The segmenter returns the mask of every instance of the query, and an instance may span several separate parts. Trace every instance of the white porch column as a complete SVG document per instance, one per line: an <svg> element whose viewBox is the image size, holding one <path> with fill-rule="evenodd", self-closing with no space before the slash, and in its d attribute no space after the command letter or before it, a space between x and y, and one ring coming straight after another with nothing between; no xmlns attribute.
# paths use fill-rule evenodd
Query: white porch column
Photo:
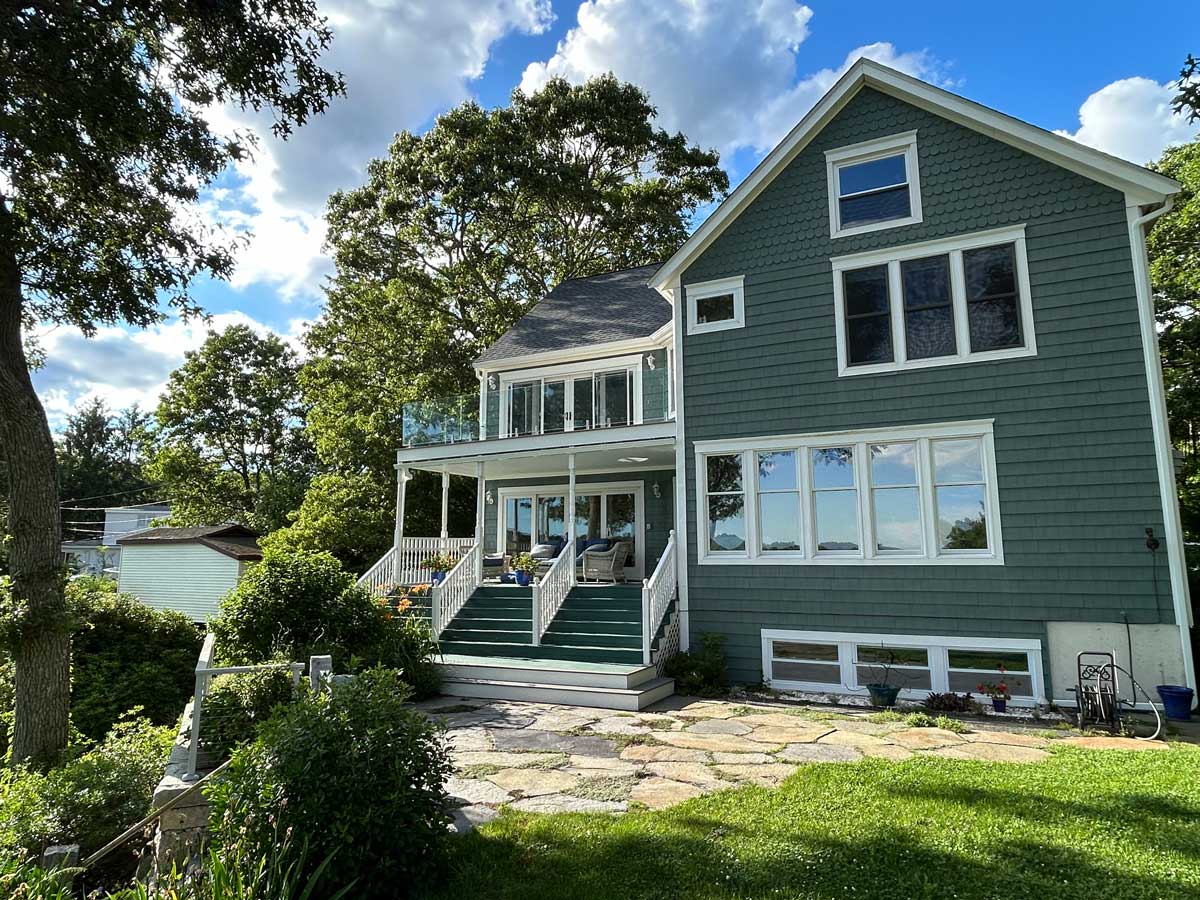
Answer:
<svg viewBox="0 0 1200 900"><path fill-rule="evenodd" d="M441 521L441 528L440 535L442 542L442 551L445 552L447 548L448 532L448 513L450 477L448 471L442 471L442 478Z"/></svg>
<svg viewBox="0 0 1200 900"><path fill-rule="evenodd" d="M485 464L482 460L476 463L477 483L477 495L475 533L475 541L478 547L477 556L477 570L475 574L476 583L481 584L483 580L483 558L484 550L483 545L485 526Z"/></svg>
<svg viewBox="0 0 1200 900"><path fill-rule="evenodd" d="M409 477L409 471L406 467L397 465L396 507L394 531L392 583L400 584L402 575L401 560L401 549L404 533L404 518L406 487L406 483Z"/></svg>
<svg viewBox="0 0 1200 900"><path fill-rule="evenodd" d="M568 458L568 473L569 477L568 484L567 507L565 511L565 519L566 539L568 543L575 535L576 477L576 458L574 453L569 453ZM573 587L576 583L577 571L575 561L569 561L570 569L570 583ZM579 548L575 548L576 555Z"/></svg>

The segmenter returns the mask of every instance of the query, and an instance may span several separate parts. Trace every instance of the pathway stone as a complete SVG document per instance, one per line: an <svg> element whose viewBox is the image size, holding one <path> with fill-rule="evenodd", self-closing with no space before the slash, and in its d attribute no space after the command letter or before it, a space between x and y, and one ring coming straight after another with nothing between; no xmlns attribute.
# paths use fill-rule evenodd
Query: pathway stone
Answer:
<svg viewBox="0 0 1200 900"><path fill-rule="evenodd" d="M713 752L773 752L789 741L779 740L774 744L774 751L759 740L751 740L749 736L721 735L704 735L669 732L653 732L652 736L661 741L672 746L698 750L705 750Z"/></svg>
<svg viewBox="0 0 1200 900"><path fill-rule="evenodd" d="M556 753L537 752L521 753L497 751L467 751L451 753L452 759L459 768L476 765L488 765L506 768L516 768L544 763L560 759L560 755Z"/></svg>
<svg viewBox="0 0 1200 900"><path fill-rule="evenodd" d="M804 725L812 721L802 716L775 712L777 713L754 713L739 717L736 721L754 726L794 727Z"/></svg>
<svg viewBox="0 0 1200 900"><path fill-rule="evenodd" d="M700 734L743 735L752 731L751 726L742 723L735 719L705 719L688 726L684 730L689 733Z"/></svg>
<svg viewBox="0 0 1200 900"><path fill-rule="evenodd" d="M719 765L713 766L717 771L739 781L747 781L766 786L774 786L795 772L799 768L795 765L779 763L757 765Z"/></svg>
<svg viewBox="0 0 1200 900"><path fill-rule="evenodd" d="M876 736L882 736L887 735L904 727L902 723L874 723L862 718L852 718L838 721L836 723L839 733L855 733Z"/></svg>
<svg viewBox="0 0 1200 900"><path fill-rule="evenodd" d="M969 743L967 744L945 747L930 751L928 754L945 758L982 760L995 762L1018 763L1028 763L1039 762L1049 758L1050 754L1045 750L1023 746L989 743Z"/></svg>
<svg viewBox="0 0 1200 900"><path fill-rule="evenodd" d="M1002 731L974 731L964 735L968 742L979 743L1001 744L1042 749L1046 747L1048 743L1046 739L1025 733Z"/></svg>
<svg viewBox="0 0 1200 900"><path fill-rule="evenodd" d="M501 718L499 713L488 708L484 707L472 711L442 715L431 713L432 718L442 721L448 729L461 729L491 723ZM533 717L529 717L531 722Z"/></svg>
<svg viewBox="0 0 1200 900"><path fill-rule="evenodd" d="M684 722L669 715L656 713L639 713L634 717L639 724L649 726L658 730L681 730L684 726Z"/></svg>
<svg viewBox="0 0 1200 900"><path fill-rule="evenodd" d="M455 751L479 751L492 749L493 745L489 734L484 727L470 727L447 730L446 737L449 746Z"/></svg>
<svg viewBox="0 0 1200 900"><path fill-rule="evenodd" d="M1140 751L1151 750L1166 750L1169 746L1163 741L1146 741L1117 736L1080 736L1061 740L1060 743L1073 745L1091 749L1134 750Z"/></svg>
<svg viewBox="0 0 1200 900"><path fill-rule="evenodd" d="M690 704L675 712L676 716L688 718L707 718L726 719L736 717L741 710L733 704L718 702L699 702Z"/></svg>
<svg viewBox="0 0 1200 900"><path fill-rule="evenodd" d="M555 770L523 769L505 769L486 778L509 793L518 791L525 796L535 796L553 794L566 791L574 787L578 781L577 777Z"/></svg>
<svg viewBox="0 0 1200 900"><path fill-rule="evenodd" d="M626 747L620 754L620 759L635 762L651 762L666 761L689 762L707 762L708 754L701 750L667 746L635 744Z"/></svg>
<svg viewBox="0 0 1200 900"><path fill-rule="evenodd" d="M480 805L471 805L454 809L452 813L452 820L448 826L449 830L458 834L466 834L476 827L492 820L498 815L497 811L488 806Z"/></svg>
<svg viewBox="0 0 1200 900"><path fill-rule="evenodd" d="M965 743L965 739L959 735L944 729L936 728L910 728L893 733L889 738L895 743L912 750L936 749L941 747Z"/></svg>
<svg viewBox="0 0 1200 900"><path fill-rule="evenodd" d="M914 753L906 748L893 744L884 744L876 746L866 746L859 748L864 757L884 759L889 761L900 762L913 758Z"/></svg>
<svg viewBox="0 0 1200 900"><path fill-rule="evenodd" d="M704 794L705 790L693 784L675 781L659 777L653 777L641 780L631 791L630 801L640 803L652 809L666 808Z"/></svg>
<svg viewBox="0 0 1200 900"><path fill-rule="evenodd" d="M520 799L509 805L514 809L527 812L546 813L575 812L596 812L617 813L626 811L628 807L627 802L605 801L576 797L564 794L550 794Z"/></svg>
<svg viewBox="0 0 1200 900"><path fill-rule="evenodd" d="M612 741L595 736L581 736L561 734L556 732L528 729L521 730L507 730L495 732L492 736L498 750L525 750L530 751L541 750L583 754L591 756L616 756L616 749Z"/></svg>
<svg viewBox="0 0 1200 900"><path fill-rule="evenodd" d="M639 723L637 719L632 717L609 716L591 724L589 728L597 733L608 734L639 735L649 734L652 730L650 726Z"/></svg>
<svg viewBox="0 0 1200 900"><path fill-rule="evenodd" d="M536 715L529 727L536 730L564 732L590 725L598 720L599 716L593 715L584 715L572 710L552 709Z"/></svg>
<svg viewBox="0 0 1200 900"><path fill-rule="evenodd" d="M575 755L570 758L569 764L560 770L566 773L586 777L600 777L631 776L640 771L640 765L620 758L599 757Z"/></svg>
<svg viewBox="0 0 1200 900"><path fill-rule="evenodd" d="M818 739L818 743L825 745L834 745L859 749L887 745L892 741L874 735L854 732L844 732L839 729Z"/></svg>
<svg viewBox="0 0 1200 900"><path fill-rule="evenodd" d="M750 741L772 744L782 744L814 742L821 737L834 731L833 727L828 725L806 724L799 721L796 725L788 726L778 726L766 725L757 727L747 737Z"/></svg>
<svg viewBox="0 0 1200 900"><path fill-rule="evenodd" d="M722 780L710 767L701 763L677 762L653 762L646 764L646 770L656 776L673 781L685 782L699 786L721 786Z"/></svg>
<svg viewBox="0 0 1200 900"><path fill-rule="evenodd" d="M759 752L739 753L717 752L712 754L712 758L715 763L736 765L741 764L758 764L775 762L775 757L769 754Z"/></svg>
<svg viewBox="0 0 1200 900"><path fill-rule="evenodd" d="M506 803L510 798L507 790L487 780L466 778L452 776L446 780L445 789L452 801L459 801L461 805L492 804Z"/></svg>
<svg viewBox="0 0 1200 900"><path fill-rule="evenodd" d="M862 753L854 747L835 744L816 743L814 744L790 744L779 754L778 758L796 762L832 762L855 761L861 758Z"/></svg>

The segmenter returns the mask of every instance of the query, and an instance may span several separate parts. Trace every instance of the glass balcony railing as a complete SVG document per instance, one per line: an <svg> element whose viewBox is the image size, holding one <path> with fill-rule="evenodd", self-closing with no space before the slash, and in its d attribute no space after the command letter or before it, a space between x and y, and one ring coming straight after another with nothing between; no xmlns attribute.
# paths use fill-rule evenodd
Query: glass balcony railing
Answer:
<svg viewBox="0 0 1200 900"><path fill-rule="evenodd" d="M447 398L405 403L403 410L403 446L408 447L448 444L480 440L479 419L479 393L470 393Z"/></svg>

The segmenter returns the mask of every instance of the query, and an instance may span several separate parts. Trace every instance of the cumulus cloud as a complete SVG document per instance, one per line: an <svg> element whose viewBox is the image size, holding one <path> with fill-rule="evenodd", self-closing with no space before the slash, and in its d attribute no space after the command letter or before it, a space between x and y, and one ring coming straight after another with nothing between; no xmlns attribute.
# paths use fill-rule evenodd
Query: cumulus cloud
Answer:
<svg viewBox="0 0 1200 900"><path fill-rule="evenodd" d="M539 34L554 20L549 0L506 0L482 5L475 0L320 0L319 5L334 29L334 40L322 63L344 74L348 92L284 142L269 137L269 120L252 112L228 108L207 111L211 126L224 134L235 128L250 128L265 136L253 160L239 166L232 185L209 192L204 209L209 219L237 232L253 232L249 245L239 253L234 287L258 283L274 285L284 299L300 296L319 297L320 282L331 266L320 250L326 234L322 215L326 198L332 191L356 185L369 158L382 155L395 132L418 128L434 114L468 97L471 82L482 75L494 43L513 33Z"/></svg>
<svg viewBox="0 0 1200 900"><path fill-rule="evenodd" d="M1185 116L1174 114L1170 105L1178 87L1173 83L1161 84L1145 77L1132 77L1112 82L1089 96L1079 108L1080 127L1074 132L1063 130L1056 132L1087 145L1139 164L1155 161L1168 146L1188 142L1200 133L1200 122L1188 123Z"/></svg>
<svg viewBox="0 0 1200 900"><path fill-rule="evenodd" d="M620 79L636 83L648 92L663 128L682 131L701 146L717 148L725 157L744 147L761 153L773 147L853 62L864 55L923 78L939 78L937 61L922 51L901 52L889 43L875 43L852 50L841 66L800 75L801 46L808 36L812 9L793 0L757 0L751 3L729 3L722 0L659 0L651 5L637 0L585 0L579 8L577 21L548 60L531 63L523 73L521 88L534 91L555 76L576 82L611 71Z"/></svg>

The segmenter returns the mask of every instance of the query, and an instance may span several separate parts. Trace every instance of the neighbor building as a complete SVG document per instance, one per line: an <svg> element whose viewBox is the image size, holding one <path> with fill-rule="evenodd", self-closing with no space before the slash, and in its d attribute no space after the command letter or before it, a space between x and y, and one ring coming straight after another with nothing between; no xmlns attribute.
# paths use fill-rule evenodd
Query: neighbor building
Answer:
<svg viewBox="0 0 1200 900"><path fill-rule="evenodd" d="M63 560L78 573L115 577L120 567L120 549L117 545L118 538L151 527L154 521L169 518L171 510L170 504L165 501L105 508L103 523L98 522L93 526L78 526L84 531L93 529L100 531L101 537L65 541L62 545Z"/></svg>

